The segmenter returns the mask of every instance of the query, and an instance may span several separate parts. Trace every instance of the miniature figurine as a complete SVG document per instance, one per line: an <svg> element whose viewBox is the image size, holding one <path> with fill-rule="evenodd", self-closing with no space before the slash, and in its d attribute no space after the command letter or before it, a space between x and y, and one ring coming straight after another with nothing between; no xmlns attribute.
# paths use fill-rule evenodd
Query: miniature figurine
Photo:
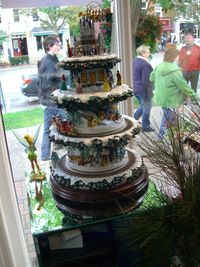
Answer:
<svg viewBox="0 0 200 267"><path fill-rule="evenodd" d="M28 145L25 150L25 151L28 155L28 158L30 161L32 169L32 170L35 174L35 168L37 168L40 173L40 167L37 161L37 158L36 149L35 145L33 141L33 137L28 134L26 134L25 136L24 134L24 139L27 141Z"/></svg>
<svg viewBox="0 0 200 267"><path fill-rule="evenodd" d="M94 45L91 49L90 54L91 55L96 55L97 53L97 51Z"/></svg>
<svg viewBox="0 0 200 267"><path fill-rule="evenodd" d="M37 160L37 156L35 143L36 143L39 134L40 128L42 126L39 126L34 136L35 137L30 136L29 134L25 134L23 138L19 136L16 132L13 131L13 132L15 136L21 144L25 147L25 151L28 155L28 158L31 164L31 167L32 171L30 175L30 179L31 183L33 180L35 183L35 198L39 203L39 205L37 209L40 210L44 202L44 199L42 193L42 183L46 178L46 173L43 171L41 169ZM40 183L40 189L38 189L37 181L38 182ZM37 172L36 170L37 168Z"/></svg>
<svg viewBox="0 0 200 267"><path fill-rule="evenodd" d="M31 164L32 172L32 177L31 175L32 180L42 180L44 175L41 174L41 170L39 165L37 161L36 147L35 144L37 140L41 126L39 126L34 136L35 137L30 136L29 134L25 134L23 138L19 136L16 132L13 131L14 134L20 143L25 147L25 151L28 155L28 158ZM38 172L37 174L36 170L37 168ZM39 176L42 175L42 177Z"/></svg>
<svg viewBox="0 0 200 267"><path fill-rule="evenodd" d="M58 132L59 132L65 135L70 136L75 136L77 133L72 122L68 120L64 119L63 121L60 116L61 115L57 115L57 116L53 118L52 123L54 123L56 125Z"/></svg>
<svg viewBox="0 0 200 267"><path fill-rule="evenodd" d="M61 78L62 82L60 88L61 91L66 91L67 89L66 78L64 74L63 74Z"/></svg>
<svg viewBox="0 0 200 267"><path fill-rule="evenodd" d="M106 92L110 91L111 89L109 82L107 78L105 78L103 85L103 91Z"/></svg>
<svg viewBox="0 0 200 267"><path fill-rule="evenodd" d="M81 86L80 78L78 78L76 90L76 93L79 94L83 93L82 84Z"/></svg>
<svg viewBox="0 0 200 267"><path fill-rule="evenodd" d="M117 70L117 75L116 73L117 79L117 83L118 87L120 85L122 85L122 81L120 72Z"/></svg>
<svg viewBox="0 0 200 267"><path fill-rule="evenodd" d="M92 117L88 118L88 127L92 128L97 126L98 125L98 121L96 117Z"/></svg>
<svg viewBox="0 0 200 267"><path fill-rule="evenodd" d="M69 41L69 39L67 39L67 44L68 52L68 56L71 57L73 56L72 49L70 46Z"/></svg>

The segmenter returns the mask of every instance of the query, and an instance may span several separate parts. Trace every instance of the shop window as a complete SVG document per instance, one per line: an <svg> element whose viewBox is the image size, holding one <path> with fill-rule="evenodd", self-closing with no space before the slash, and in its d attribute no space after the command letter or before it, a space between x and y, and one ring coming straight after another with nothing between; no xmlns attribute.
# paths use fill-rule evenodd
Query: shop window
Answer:
<svg viewBox="0 0 200 267"><path fill-rule="evenodd" d="M146 0L142 0L142 1L141 5L142 9L147 9L147 1Z"/></svg>
<svg viewBox="0 0 200 267"><path fill-rule="evenodd" d="M29 163L24 152L23 148L13 135L12 131L10 132L6 130L6 135L8 140L8 143L13 145L8 146L11 160L13 176L16 187L16 191L18 190L20 193L25 191L26 182L24 178L24 169L30 170ZM23 102L16 103L14 98L8 100L7 102L8 97L5 93L5 99L6 103L5 114L10 111L13 106L19 110L22 108L25 113L24 107L27 107L29 111L31 106L34 110L34 104L38 108L40 108L39 104L35 101L33 102L26 100L21 101ZM13 72L9 74L9 68L8 73L3 75L5 79L5 84L4 91L6 93L10 79L12 83L11 85L13 88L13 83L12 79L16 80ZM31 250L34 250L29 233L26 228L27 243L29 244L30 253L30 257L33 258L35 253ZM36 36L37 46L37 50L42 49L42 43L44 36ZM19 13L20 9L13 9L13 17L15 22L20 21ZM13 49L18 50L20 44L16 37L13 41ZM37 14L34 9L31 13L33 20L36 20ZM24 227L27 227L28 223L27 224L28 213L24 214L27 216L25 219L23 218ZM20 68L20 73L16 74L19 76L24 75L25 71L23 68ZM30 72L37 71L36 66L31 66ZM16 158L21 158L20 163L21 165L16 164ZM24 198L23 201L25 202L25 196L19 196L19 201ZM25 128L25 133L30 130L31 132L31 127ZM23 129L22 131L20 127L16 132L22 134ZM61 34L59 34L60 40L64 39ZM20 208L20 212L23 205L19 202ZM15 153L17 147L18 152L16 157ZM40 148L40 143L37 143L38 148ZM23 99L21 95L19 95L19 99ZM26 66L26 71L30 66ZM116 35L112 40L115 40ZM23 190L20 189L23 185ZM14 142L11 144L11 140ZM24 38L20 41L25 40ZM13 143L16 145L14 147ZM32 246L28 243L30 242ZM19 177L17 176L19 173ZM18 188L19 186L19 191Z"/></svg>
<svg viewBox="0 0 200 267"><path fill-rule="evenodd" d="M20 21L19 14L19 9L13 9L13 14L14 22L19 22Z"/></svg>
<svg viewBox="0 0 200 267"><path fill-rule="evenodd" d="M39 19L38 14L38 10L36 8L32 8L34 9L31 9L31 13L33 21L38 21Z"/></svg>
<svg viewBox="0 0 200 267"><path fill-rule="evenodd" d="M37 51L40 51L38 50L43 49L42 46L42 36L36 36L37 47Z"/></svg>

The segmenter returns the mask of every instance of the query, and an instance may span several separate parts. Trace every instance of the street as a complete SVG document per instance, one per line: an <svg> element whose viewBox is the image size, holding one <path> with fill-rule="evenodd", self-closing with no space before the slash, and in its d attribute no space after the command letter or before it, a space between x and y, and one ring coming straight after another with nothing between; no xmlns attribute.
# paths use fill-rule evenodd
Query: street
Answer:
<svg viewBox="0 0 200 267"><path fill-rule="evenodd" d="M33 73L37 73L37 67L32 65L25 65L21 66L18 66L2 68L0 70L0 75L1 89L0 94L1 92L1 99L4 113L5 112L10 112L26 108L30 108L36 106L34 105L38 105L38 102L23 96L20 90L21 76L24 75Z"/></svg>

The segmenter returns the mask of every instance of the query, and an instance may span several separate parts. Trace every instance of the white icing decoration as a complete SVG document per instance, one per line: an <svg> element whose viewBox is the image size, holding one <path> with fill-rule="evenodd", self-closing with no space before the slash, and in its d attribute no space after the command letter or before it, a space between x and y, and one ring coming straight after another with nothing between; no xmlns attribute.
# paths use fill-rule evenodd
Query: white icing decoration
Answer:
<svg viewBox="0 0 200 267"><path fill-rule="evenodd" d="M60 89L55 90L52 94L54 101L56 101L60 104L62 104L64 99L76 99L80 101L80 102L87 103L91 97L99 97L97 98L105 99L109 96L114 96L118 95L120 96L124 94L122 93L126 93L130 91L131 89L128 85L124 84L120 86L117 86L114 88L107 92L95 92L83 93L79 94L67 91L60 91Z"/></svg>
<svg viewBox="0 0 200 267"><path fill-rule="evenodd" d="M92 127L92 128L87 126L87 121L84 122L86 123L80 123L80 125L79 126L75 126L77 133L82 134L94 134L98 132L98 134L104 133L111 134L117 131L118 131L124 127L125 127L125 123L124 118L121 118L117 121L113 121L103 120L101 125L99 123L97 127Z"/></svg>
<svg viewBox="0 0 200 267"><path fill-rule="evenodd" d="M132 165L128 170L122 171L119 170L117 174L111 175L106 175L105 173L105 176L99 178L94 176L93 178L83 177L74 176L69 174L66 175L66 173L64 171L56 169L53 175L55 176L57 175L60 177L65 177L65 179L70 179L70 185L72 185L79 181L81 181L86 185L92 182L95 183L102 182L100 181L106 180L110 185L114 179L119 176L124 176L123 179L124 179L122 183L120 184L125 184L127 181L127 177L128 179L131 175L132 177L132 170L137 168L141 166L142 165L142 161L140 156L136 156L136 152L132 150L126 149L128 150L135 155L135 161Z"/></svg>
<svg viewBox="0 0 200 267"><path fill-rule="evenodd" d="M109 54L105 55L106 54L102 55L89 56L73 57L69 57L64 60L64 62L70 62L72 63L81 62L85 63L83 62L93 61L91 62L102 61L106 61L110 59L119 59L116 54Z"/></svg>
<svg viewBox="0 0 200 267"><path fill-rule="evenodd" d="M65 136L59 133L56 128L56 125L52 125L50 128L50 132L49 136L52 137L54 137L55 141L57 141L70 142L77 143L84 142L85 145L89 147L92 145L92 141L96 139L101 140L104 146L108 141L108 139L113 139L116 137L122 137L125 135L129 135L131 138L133 129L139 127L140 124L133 118L123 115L123 117L130 121L131 121L132 125L128 130L118 133L116 133L106 136L99 136L83 137L81 138L77 136L73 137L67 136ZM98 131L98 130L99 129L95 130ZM96 128L98 128L97 126Z"/></svg>

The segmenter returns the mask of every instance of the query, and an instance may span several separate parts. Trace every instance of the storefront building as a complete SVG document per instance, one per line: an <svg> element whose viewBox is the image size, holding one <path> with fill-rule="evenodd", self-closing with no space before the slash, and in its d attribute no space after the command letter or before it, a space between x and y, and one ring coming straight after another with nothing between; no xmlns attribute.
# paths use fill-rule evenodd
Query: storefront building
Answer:
<svg viewBox="0 0 200 267"><path fill-rule="evenodd" d="M28 58L28 62L32 64L36 63L39 58L40 60L42 53L43 55L42 42L44 37L54 32L49 29L45 29L41 28L41 24L38 16L36 16L36 8L30 9L30 11L27 15L27 10L23 12L21 9L5 8L0 8L1 19L0 22L0 30L5 33L7 37L3 43L1 51L0 62L9 62L11 57L22 57L24 56ZM60 37L62 44L62 50L64 56L66 49L66 40L69 39L70 34L69 31L69 26L65 25L58 33Z"/></svg>

